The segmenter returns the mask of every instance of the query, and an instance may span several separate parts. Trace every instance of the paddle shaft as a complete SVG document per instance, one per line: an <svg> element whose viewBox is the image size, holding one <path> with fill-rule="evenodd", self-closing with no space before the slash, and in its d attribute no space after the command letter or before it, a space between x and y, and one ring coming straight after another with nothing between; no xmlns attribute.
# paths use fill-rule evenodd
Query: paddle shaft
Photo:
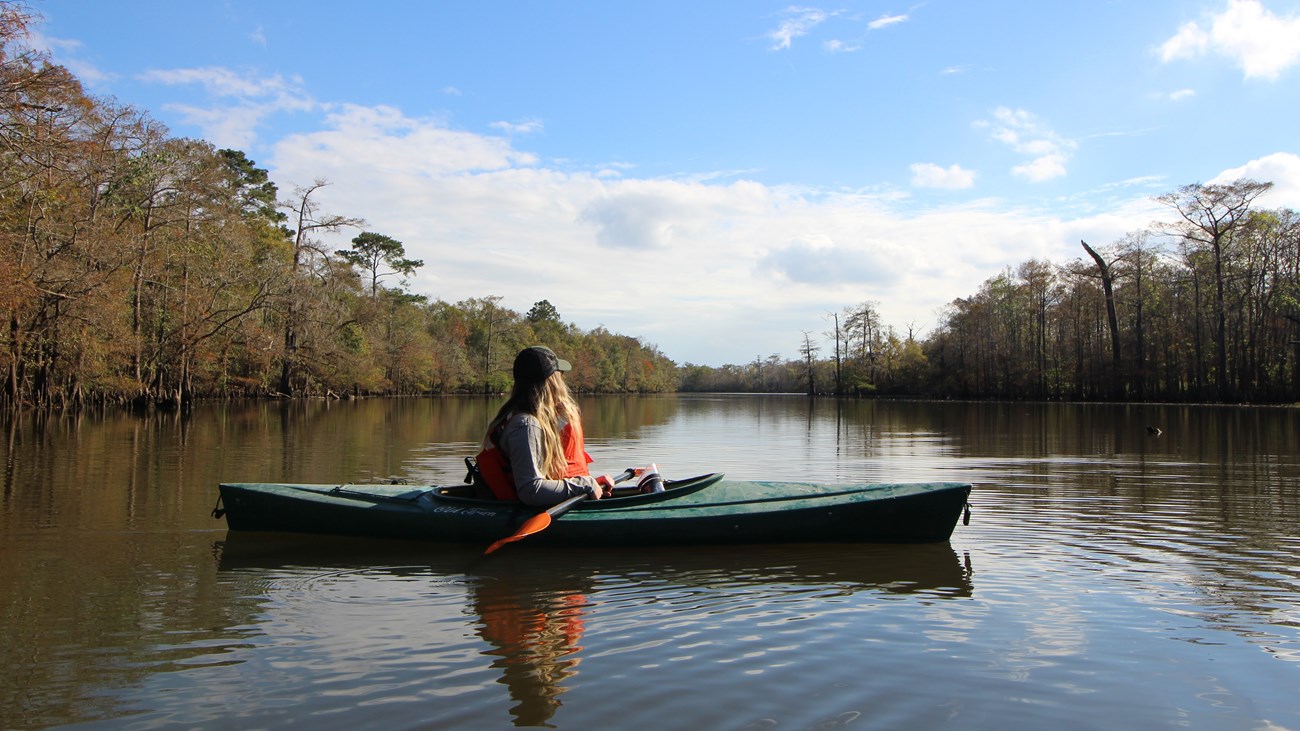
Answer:
<svg viewBox="0 0 1300 731"><path fill-rule="evenodd" d="M495 542L486 549L485 554L489 554L495 551L505 544L517 541L528 536L545 530L552 522L565 514L580 502L587 499L590 495L585 492L579 495L571 497L529 518L511 535ZM629 468L612 480L616 484L635 476L635 469Z"/></svg>
<svg viewBox="0 0 1300 731"><path fill-rule="evenodd" d="M589 494L585 492L581 494L567 499L543 511L550 516L552 520L560 517L566 513L580 502L589 498ZM635 474L635 470L631 468L627 468L624 472L612 479L614 485L632 478Z"/></svg>

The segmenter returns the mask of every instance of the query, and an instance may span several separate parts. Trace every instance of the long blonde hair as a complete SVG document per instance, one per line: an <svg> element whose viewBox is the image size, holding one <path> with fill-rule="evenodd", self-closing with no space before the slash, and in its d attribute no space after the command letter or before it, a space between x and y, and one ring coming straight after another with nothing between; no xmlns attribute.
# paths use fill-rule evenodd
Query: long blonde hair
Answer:
<svg viewBox="0 0 1300 731"><path fill-rule="evenodd" d="M484 449L494 446L493 433L513 415L519 413L527 413L537 418L541 426L543 438L543 451L539 461L548 479L561 479L568 468L560 434L564 424L578 421L581 417L579 409L559 370L542 380L530 383L516 382L509 397L491 421L482 443Z"/></svg>

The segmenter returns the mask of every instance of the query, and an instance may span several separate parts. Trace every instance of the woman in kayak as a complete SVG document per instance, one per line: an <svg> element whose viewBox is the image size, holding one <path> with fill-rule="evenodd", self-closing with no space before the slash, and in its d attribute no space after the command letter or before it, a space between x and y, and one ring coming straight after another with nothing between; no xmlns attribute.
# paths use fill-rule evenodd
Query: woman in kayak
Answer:
<svg viewBox="0 0 1300 731"><path fill-rule="evenodd" d="M606 496L613 483L608 476L592 477L587 469L591 459L586 452L579 410L563 379L563 372L571 370L571 364L543 345L522 349L513 364L514 385L510 395L490 423L477 459L478 469L494 496L500 500L519 501L534 506L548 506L585 493L594 500Z"/></svg>

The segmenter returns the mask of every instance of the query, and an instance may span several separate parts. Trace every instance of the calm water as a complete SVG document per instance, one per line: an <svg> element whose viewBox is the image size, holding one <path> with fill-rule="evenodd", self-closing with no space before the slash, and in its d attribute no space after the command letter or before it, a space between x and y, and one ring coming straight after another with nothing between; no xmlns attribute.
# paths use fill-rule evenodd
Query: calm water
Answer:
<svg viewBox="0 0 1300 731"><path fill-rule="evenodd" d="M783 478L829 482L961 480L975 482L972 521L944 544L921 546L815 545L654 550L538 550L520 542L485 560L475 548L232 534L210 516L218 480L337 482L399 477L422 482L458 482L495 400L461 399L202 406L192 417L27 417L5 423L0 531L0 728L399 728L736 729L1300 729L1300 410L1197 407L815 402L796 397L601 398L584 402L595 467L611 472L655 460L669 478L722 469L734 478Z"/></svg>

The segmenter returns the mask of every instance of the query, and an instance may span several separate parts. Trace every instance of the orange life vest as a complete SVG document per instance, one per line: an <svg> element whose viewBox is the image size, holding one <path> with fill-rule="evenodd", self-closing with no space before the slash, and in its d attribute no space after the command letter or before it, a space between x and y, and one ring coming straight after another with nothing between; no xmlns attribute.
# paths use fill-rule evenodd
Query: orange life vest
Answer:
<svg viewBox="0 0 1300 731"><path fill-rule="evenodd" d="M566 465L564 477L589 476L588 465L594 461L585 450L585 435L580 422L570 420L561 431L561 442L565 453Z"/></svg>
<svg viewBox="0 0 1300 731"><path fill-rule="evenodd" d="M519 501L508 457L498 446L500 434L511 417L504 420L494 429L490 439L492 446L480 452L475 459L480 474L496 499L506 501ZM585 437L581 424L571 420L562 430L560 435L566 463L563 478L590 475L588 466L593 460L585 450Z"/></svg>

